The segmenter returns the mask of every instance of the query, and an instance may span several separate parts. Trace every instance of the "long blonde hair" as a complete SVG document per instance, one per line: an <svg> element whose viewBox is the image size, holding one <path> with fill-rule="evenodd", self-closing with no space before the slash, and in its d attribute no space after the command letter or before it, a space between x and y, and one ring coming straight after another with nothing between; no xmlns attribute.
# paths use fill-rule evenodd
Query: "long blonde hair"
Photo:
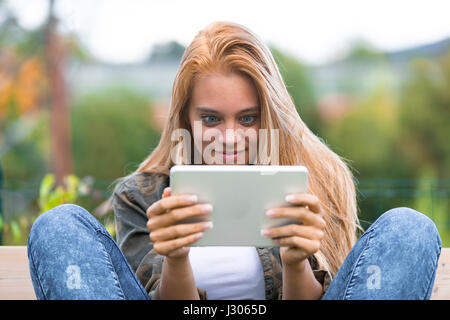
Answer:
<svg viewBox="0 0 450 320"><path fill-rule="evenodd" d="M309 172L309 193L316 195L320 200L327 224L326 233L322 241L321 250L315 256L320 266L335 275L347 255L356 241L356 232L359 225L355 187L352 174L344 160L334 153L316 136L306 126L297 112L293 101L287 90L270 50L266 46L252 31L239 24L227 22L214 22L199 32L184 52L173 86L171 104L159 144L140 165L135 172L159 172L167 174L174 163L170 154L178 141L171 141L171 134L178 128L191 130L187 115L187 109L193 86L197 77L210 73L228 71L244 74L250 78L257 89L261 110L261 127L268 130L279 129L279 145L267 144L269 158L259 159L258 164L270 165L270 157L275 147L279 147L279 165L305 165Z"/></svg>

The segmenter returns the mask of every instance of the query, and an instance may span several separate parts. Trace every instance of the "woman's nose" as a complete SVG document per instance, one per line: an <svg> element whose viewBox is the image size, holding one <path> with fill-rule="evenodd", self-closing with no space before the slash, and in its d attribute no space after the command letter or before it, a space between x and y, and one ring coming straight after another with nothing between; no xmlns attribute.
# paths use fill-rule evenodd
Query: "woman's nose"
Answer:
<svg viewBox="0 0 450 320"><path fill-rule="evenodd" d="M238 128L239 127L234 124L230 124L226 126L225 126L222 131L221 137L219 137L219 142L223 143L227 145L234 145L241 141L244 133L242 129Z"/></svg>

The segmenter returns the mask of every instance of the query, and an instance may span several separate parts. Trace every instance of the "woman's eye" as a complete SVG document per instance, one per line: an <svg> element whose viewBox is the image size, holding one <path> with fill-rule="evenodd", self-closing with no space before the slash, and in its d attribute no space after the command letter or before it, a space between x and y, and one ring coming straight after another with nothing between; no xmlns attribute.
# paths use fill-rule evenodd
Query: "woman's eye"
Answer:
<svg viewBox="0 0 450 320"><path fill-rule="evenodd" d="M256 121L257 117L256 115L248 115L244 116L240 118L242 123L245 125L249 125L254 123Z"/></svg>
<svg viewBox="0 0 450 320"><path fill-rule="evenodd" d="M209 123L209 125L214 124L218 121L218 118L215 116L207 115L209 116L202 116L201 118L204 123L208 125Z"/></svg>

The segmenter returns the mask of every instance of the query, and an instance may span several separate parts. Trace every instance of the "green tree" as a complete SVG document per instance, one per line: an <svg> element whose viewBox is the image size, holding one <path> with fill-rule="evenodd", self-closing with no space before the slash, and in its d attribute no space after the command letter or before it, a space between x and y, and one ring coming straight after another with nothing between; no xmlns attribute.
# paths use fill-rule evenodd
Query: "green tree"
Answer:
<svg viewBox="0 0 450 320"><path fill-rule="evenodd" d="M136 93L130 89L122 88L109 88L102 91L89 94L79 99L72 108L71 122L75 170L75 174L80 177L87 176L92 176L97 179L110 181L128 174L135 169L140 162L149 154L158 143L160 134L152 125L151 103L147 98Z"/></svg>
<svg viewBox="0 0 450 320"><path fill-rule="evenodd" d="M405 199L392 197L392 195L386 196L390 191L396 192L389 183L393 179L409 176L410 168L396 149L395 139L398 134L397 115L398 106L393 93L381 87L370 95L354 103L343 117L328 124L324 129L324 140L335 152L347 160L356 178L358 203L360 211L359 215L362 222L373 222L381 214L390 208L408 205Z"/></svg>
<svg viewBox="0 0 450 320"><path fill-rule="evenodd" d="M446 179L450 178L450 127L449 123L450 115L450 52L435 61L422 59L413 61L411 68L411 77L402 90L400 122L402 130L401 135L402 147L404 151L413 162L416 172L415 176L420 176L422 166L429 165L436 169L437 178Z"/></svg>
<svg viewBox="0 0 450 320"><path fill-rule="evenodd" d="M398 153L394 144L395 138L398 134L397 117L397 103L392 93L383 89L378 89L371 95L355 103L345 115L340 119L324 128L324 137L327 143L329 143L337 153L345 158L350 159L351 163L358 172L358 176L362 178L388 178L403 177L408 175L408 168L398 157Z"/></svg>
<svg viewBox="0 0 450 320"><path fill-rule="evenodd" d="M169 42L159 43L154 45L150 56L148 62L152 63L175 62L179 62L184 54L185 48L184 46L176 41L167 41Z"/></svg>
<svg viewBox="0 0 450 320"><path fill-rule="evenodd" d="M389 84L385 82L393 76L390 72L390 67L385 53L377 49L368 42L363 39L356 39L349 43L347 52L344 58L335 65L336 73L341 74L337 82L337 87L340 92L350 94L356 97L363 98L370 94L376 88L382 83Z"/></svg>

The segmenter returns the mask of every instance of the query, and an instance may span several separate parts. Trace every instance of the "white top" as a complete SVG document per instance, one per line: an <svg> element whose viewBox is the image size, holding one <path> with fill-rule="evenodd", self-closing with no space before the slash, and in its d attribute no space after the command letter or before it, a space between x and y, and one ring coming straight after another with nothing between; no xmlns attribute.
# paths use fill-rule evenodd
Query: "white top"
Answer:
<svg viewBox="0 0 450 320"><path fill-rule="evenodd" d="M206 290L209 299L216 300L239 300L246 299L265 300L265 289L264 276L260 259L255 247L237 247L190 247L189 258L193 271L196 284L198 288Z"/></svg>

